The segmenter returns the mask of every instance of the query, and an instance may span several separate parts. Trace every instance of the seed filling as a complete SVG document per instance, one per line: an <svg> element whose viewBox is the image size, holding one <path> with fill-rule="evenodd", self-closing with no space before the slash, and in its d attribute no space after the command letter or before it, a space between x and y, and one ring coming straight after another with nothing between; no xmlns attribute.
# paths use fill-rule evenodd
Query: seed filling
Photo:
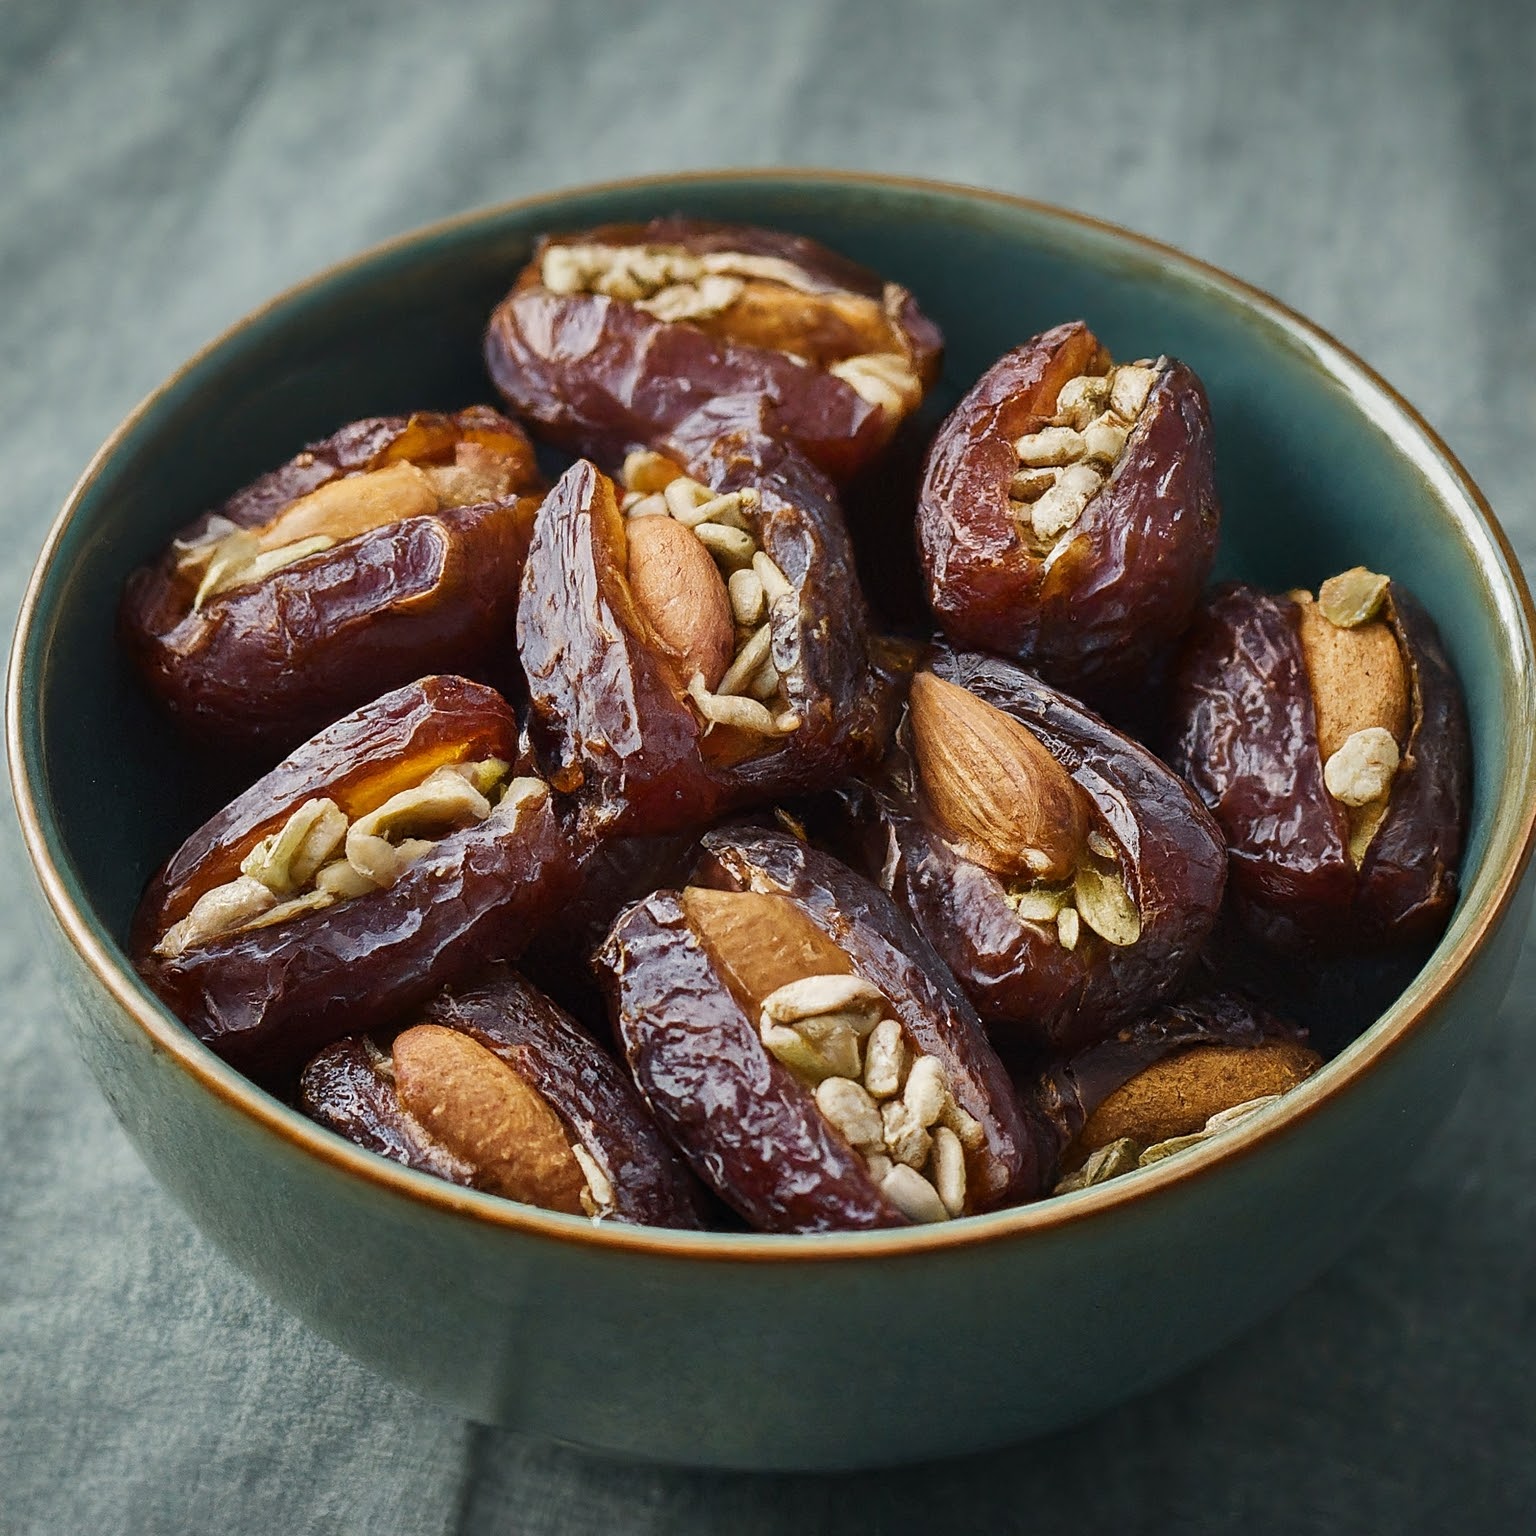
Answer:
<svg viewBox="0 0 1536 1536"><path fill-rule="evenodd" d="M707 727L726 726L767 738L790 735L802 724L772 656L772 614L795 590L778 565L762 549L753 526L753 516L761 507L761 493L751 486L720 494L683 473L669 458L643 449L627 456L619 476L625 491L620 507L628 518L667 516L691 530L709 553L727 586L735 632L732 660L713 691L697 673L687 683L687 695Z"/></svg>
<svg viewBox="0 0 1536 1536"><path fill-rule="evenodd" d="M221 937L273 925L391 885L444 836L498 813L514 815L524 801L547 792L540 781L528 778L506 782L510 764L497 758L440 767L361 817L351 819L329 798L317 797L303 803L276 832L258 842L242 861L239 878L206 891L184 917L167 929L154 949L155 954L170 959Z"/></svg>
<svg viewBox="0 0 1536 1536"><path fill-rule="evenodd" d="M840 306L872 307L884 313L895 340L901 331L895 322L905 291L888 284L880 304L864 296L825 289L786 259L735 252L692 253L679 246L655 245L614 246L595 241L547 246L540 263L540 281L546 290L564 296L591 294L626 302L664 322L711 320L725 313L745 294L749 282L772 284ZM866 401L893 415L905 415L919 403L924 389L907 356L897 349L860 353L831 363L826 371L846 383Z"/></svg>
<svg viewBox="0 0 1536 1536"><path fill-rule="evenodd" d="M1070 952L1080 942L1084 926L1115 947L1134 946L1141 936L1141 918L1113 842L1096 828L1088 834L1085 851L1069 883L1018 881L1004 884L1004 899L1020 920L1038 925Z"/></svg>
<svg viewBox="0 0 1536 1536"><path fill-rule="evenodd" d="M1111 368L1105 375L1080 375L1066 381L1058 392L1054 417L1046 424L1016 440L1014 448L1019 467L1011 480L1009 494L1015 519L1028 541L1042 554L1075 525L1108 478L1123 452L1130 432L1144 408L1159 369L1146 360Z"/></svg>
<svg viewBox="0 0 1536 1536"><path fill-rule="evenodd" d="M955 1101L943 1063L936 1057L911 1050L881 991L863 978L842 974L811 975L781 987L762 1000L759 1036L770 1053L812 1089L821 1115L858 1151L883 1194L914 1222L940 1221L964 1214L966 1192L965 1152L983 1146L983 1126Z"/></svg>

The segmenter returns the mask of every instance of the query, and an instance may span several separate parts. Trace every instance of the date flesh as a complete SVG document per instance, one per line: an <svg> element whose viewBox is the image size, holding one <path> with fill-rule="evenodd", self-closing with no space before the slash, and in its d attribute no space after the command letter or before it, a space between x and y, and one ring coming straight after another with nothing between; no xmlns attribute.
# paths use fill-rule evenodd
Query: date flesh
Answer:
<svg viewBox="0 0 1536 1536"><path fill-rule="evenodd" d="M1117 370L1087 326L1077 321L1037 335L996 362L940 427L924 467L917 527L930 604L954 644L982 648L1020 659L1050 682L1091 698L1113 698L1137 682L1188 625L1214 559L1220 516L1214 477L1209 408L1200 381L1186 365L1166 358Z"/></svg>
<svg viewBox="0 0 1536 1536"><path fill-rule="evenodd" d="M543 485L527 438L513 421L477 406L450 416L427 413L355 422L254 483L179 535L157 564L130 577L120 617L121 632L151 690L190 730L213 738L286 747L386 689L433 671L471 669L511 639L518 583Z"/></svg>
<svg viewBox="0 0 1536 1536"><path fill-rule="evenodd" d="M772 408L776 435L792 443L835 480L846 481L879 452L937 378L943 339L905 290L805 239L767 230L678 218L546 237L489 323L484 351L492 378L513 409L557 442L579 454L614 463L632 448L654 446L700 406L717 397L754 396Z"/></svg>
<svg viewBox="0 0 1536 1536"><path fill-rule="evenodd" d="M1319 702L1353 685L1368 710L1382 684L1379 673L1344 677L1336 688L1322 670L1336 659L1304 645L1305 602L1235 583L1217 589L1189 636L1174 679L1172 761L1211 809L1227 837L1235 911L1254 938L1282 950L1356 951L1417 943L1439 936L1454 906L1468 802L1469 748L1461 692L1432 623L1411 595L1392 582L1380 596L1380 616L1369 621L1400 654L1406 706L1362 716L1371 720L1399 716L1396 732L1381 724L1372 730L1400 737L1389 750L1385 792L1375 806L1348 804L1331 793L1320 735Z"/></svg>

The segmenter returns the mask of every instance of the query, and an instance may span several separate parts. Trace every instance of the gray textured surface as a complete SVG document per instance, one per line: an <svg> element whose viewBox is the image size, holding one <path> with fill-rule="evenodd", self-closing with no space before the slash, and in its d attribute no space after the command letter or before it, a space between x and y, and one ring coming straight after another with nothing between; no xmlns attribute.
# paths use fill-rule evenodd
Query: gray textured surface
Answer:
<svg viewBox="0 0 1536 1536"><path fill-rule="evenodd" d="M1536 24L1526 3L1380 3L933 7L794 0L737 9L692 4L236 5L0 0L0 607L10 620L38 542L76 472L122 414L196 346L280 287L373 241L462 208L584 180L713 164L821 163L954 178L1061 201L1169 240L1267 287L1341 336L1417 402L1484 486L1526 560L1536 556L1528 445L1536 411ZM69 1049L24 920L21 880L0 891L0 1165L0 1532L355 1531L437 1532L1050 1530L1423 1532L1528 1530L1535 1510L1536 1122L1528 1108L1536 1061L1530 1014L1536 955L1527 959L1466 1101L1349 1258L1255 1334L1175 1385L1073 1434L977 1460L859 1478L766 1480L625 1468L466 1426L377 1381L274 1309L205 1244L147 1178ZM9 817L0 844L13 866L22 855Z"/></svg>

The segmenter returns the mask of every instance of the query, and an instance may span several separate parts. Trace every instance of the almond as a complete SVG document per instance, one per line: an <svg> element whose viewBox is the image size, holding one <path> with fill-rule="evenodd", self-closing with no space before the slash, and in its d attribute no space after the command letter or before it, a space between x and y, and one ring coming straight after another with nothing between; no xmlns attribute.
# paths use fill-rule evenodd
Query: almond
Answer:
<svg viewBox="0 0 1536 1536"><path fill-rule="evenodd" d="M439 509L439 499L427 475L414 464L401 462L380 469L334 479L288 505L283 511L256 532L261 550L273 550L312 536L326 536L338 542L412 517L431 514Z"/></svg>
<svg viewBox="0 0 1536 1536"><path fill-rule="evenodd" d="M931 807L946 832L966 857L1000 875L1062 881L1075 873L1087 833L1087 797L1067 771L1025 725L959 686L922 671L912 680L910 712L914 748L922 781Z"/></svg>
<svg viewBox="0 0 1536 1536"><path fill-rule="evenodd" d="M714 691L730 663L735 637L727 588L708 550L692 531L668 516L630 519L625 528L628 543L627 572L631 594L662 650L675 662L684 683L700 673L708 690Z"/></svg>
<svg viewBox="0 0 1536 1536"><path fill-rule="evenodd" d="M1081 1129L1074 1144L1077 1157L1067 1156L1063 1162L1081 1161L1086 1154L1126 1137L1143 1146L1200 1131L1211 1117L1235 1105L1289 1090L1316 1070L1322 1059L1310 1048L1289 1040L1273 1040L1249 1047L1217 1044L1193 1046L1152 1064L1105 1097Z"/></svg>
<svg viewBox="0 0 1536 1536"><path fill-rule="evenodd" d="M846 954L787 897L773 893L724 891L690 886L682 892L682 910L740 1001L755 1020L763 1000L783 987L811 976L846 975L853 971Z"/></svg>
<svg viewBox="0 0 1536 1536"><path fill-rule="evenodd" d="M1357 731L1378 727L1387 730L1401 746L1407 736L1409 711L1409 681L1401 649L1390 624L1378 619L1345 628L1331 621L1308 593L1297 593L1299 634L1314 698L1319 748L1325 762Z"/></svg>
<svg viewBox="0 0 1536 1536"><path fill-rule="evenodd" d="M491 1192L556 1211L582 1215L581 1195L588 1187L563 1124L546 1100L502 1059L468 1035L437 1025L421 1025L405 1030L394 1042L392 1053L397 1092L402 1106L448 1149L476 1168L477 1184Z"/></svg>

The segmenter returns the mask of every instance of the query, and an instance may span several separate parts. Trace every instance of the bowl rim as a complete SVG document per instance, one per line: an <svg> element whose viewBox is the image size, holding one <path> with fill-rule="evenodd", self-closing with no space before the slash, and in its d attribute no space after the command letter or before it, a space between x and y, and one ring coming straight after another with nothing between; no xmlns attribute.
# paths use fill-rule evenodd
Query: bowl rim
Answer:
<svg viewBox="0 0 1536 1536"><path fill-rule="evenodd" d="M1308 354L1421 470L1439 468L1428 489L1444 504L1448 487L1467 499L1502 560L1502 571L1483 569L1499 628L1523 646L1525 719L1536 713L1536 607L1518 559L1485 496L1438 434L1396 389L1327 331L1253 284L1168 244L1087 214L1018 195L946 180L824 168L754 167L656 173L555 189L467 211L402 233L325 267L284 289L222 330L135 405L92 456L51 525L22 599L9 657L6 693L6 742L11 790L34 875L64 937L94 979L160 1051L196 1082L301 1155L318 1157L336 1172L361 1179L378 1196L398 1195L440 1212L531 1238L694 1261L774 1263L923 1256L1058 1229L1132 1206L1140 1209L1294 1131L1357 1083L1426 1026L1488 938L1507 916L1536 844L1536 752L1528 741L1518 781L1503 787L1504 813L1494 823L1474 886L1492 883L1449 951L1435 956L1403 994L1340 1054L1273 1106L1214 1139L1126 1178L1028 1204L931 1226L809 1235L709 1233L590 1222L453 1185L364 1150L301 1115L224 1064L161 1005L72 897L66 859L55 855L52 817L43 807L39 718L26 707L33 687L28 668L51 570L87 494L123 442L184 379L240 335L293 302L365 268L464 230L582 198L717 183L796 183L941 197L998 206L1131 251L1263 319ZM1507 827L1510 807L1520 810L1516 828Z"/></svg>

